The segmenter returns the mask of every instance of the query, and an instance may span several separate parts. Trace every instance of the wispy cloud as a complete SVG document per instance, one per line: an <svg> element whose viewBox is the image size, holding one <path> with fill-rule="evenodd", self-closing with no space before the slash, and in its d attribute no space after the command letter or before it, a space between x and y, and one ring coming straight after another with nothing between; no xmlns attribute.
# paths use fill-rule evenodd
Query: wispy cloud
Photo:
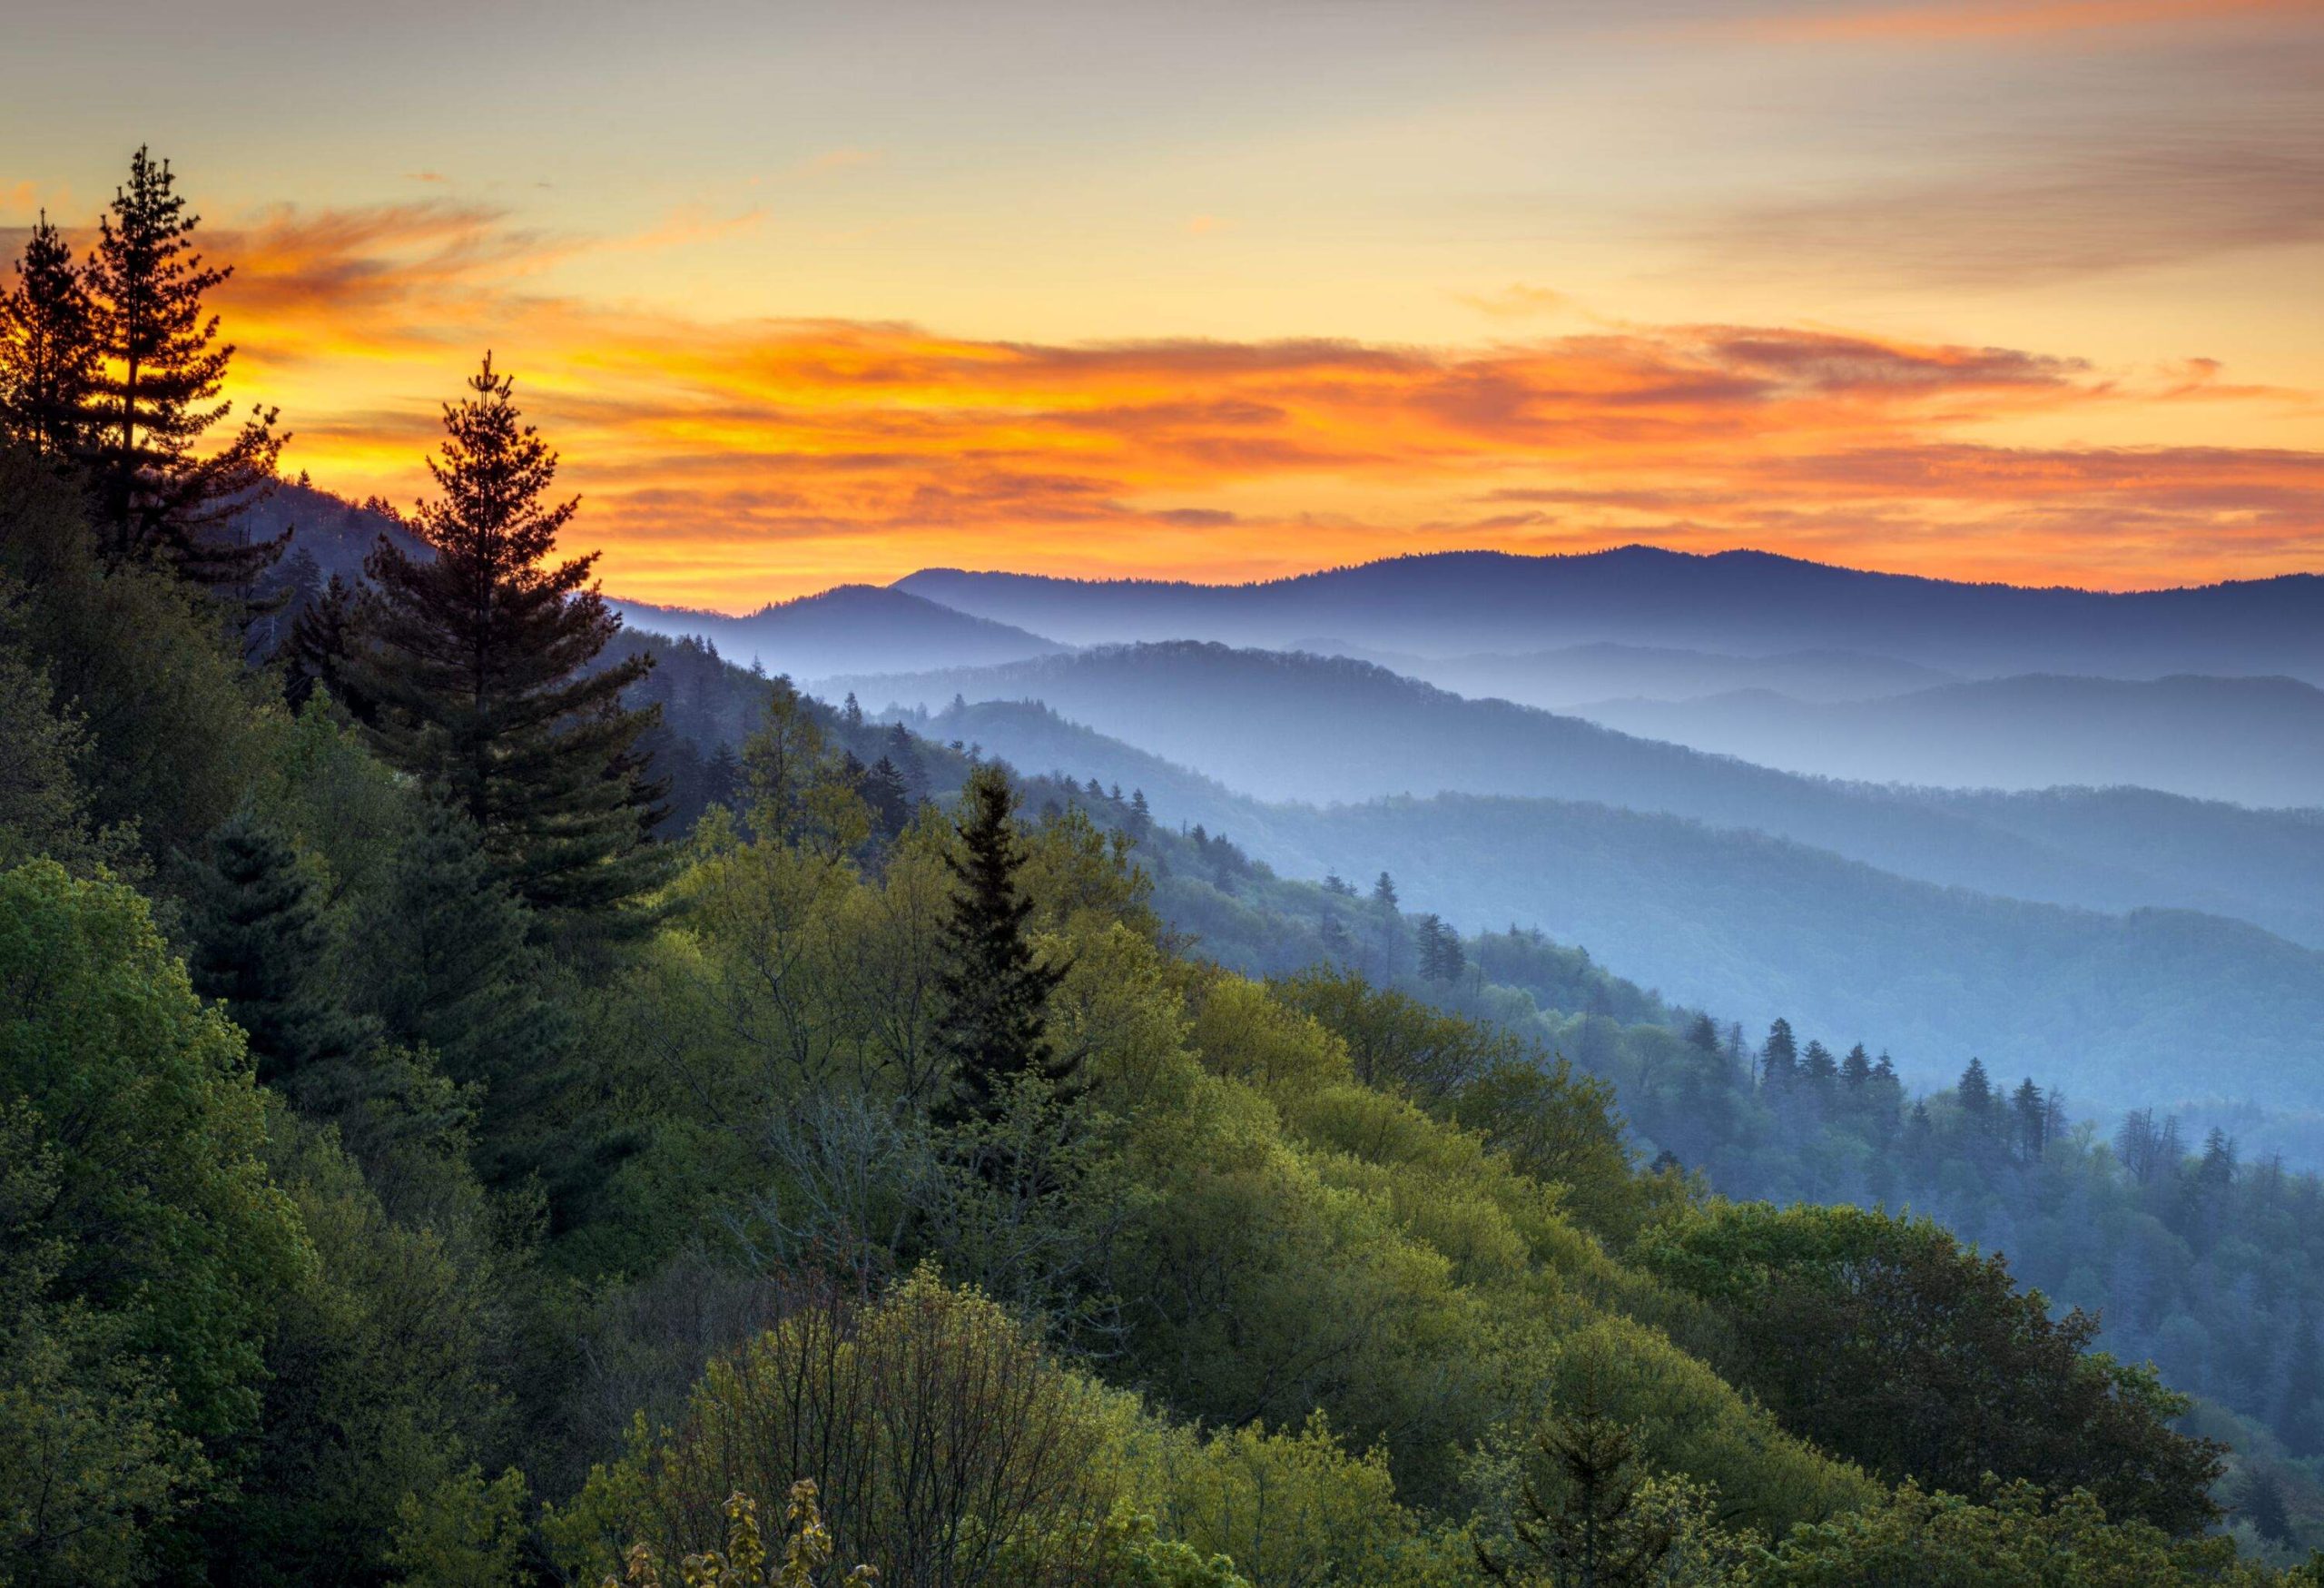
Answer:
<svg viewBox="0 0 2324 1588"><path fill-rule="evenodd" d="M1492 319L1513 321L1533 319L1566 312L1573 305L1567 294L1547 288L1521 283L1513 283L1491 293L1455 293L1457 301Z"/></svg>
<svg viewBox="0 0 2324 1588"><path fill-rule="evenodd" d="M2214 25L2236 19L2302 25L2324 19L2324 4L2317 0L1952 0L1939 4L1870 6L1848 5L1754 17L1726 25L1725 31L1749 37L1782 42L1914 45L1956 42L2044 40L2067 35L2135 34L2194 23Z"/></svg>

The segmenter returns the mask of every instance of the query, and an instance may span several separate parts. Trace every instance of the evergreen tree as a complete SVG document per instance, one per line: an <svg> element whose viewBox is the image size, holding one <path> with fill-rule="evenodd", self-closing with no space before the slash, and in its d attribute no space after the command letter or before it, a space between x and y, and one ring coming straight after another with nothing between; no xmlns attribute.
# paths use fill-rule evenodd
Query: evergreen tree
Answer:
<svg viewBox="0 0 2324 1588"><path fill-rule="evenodd" d="M1860 1095L1873 1076L1873 1068L1863 1044L1855 1044L1841 1063L1839 1072L1840 1080L1851 1095Z"/></svg>
<svg viewBox="0 0 2324 1588"><path fill-rule="evenodd" d="M346 1012L322 987L330 941L312 885L289 844L244 808L213 833L205 855L191 867L189 973L196 991L224 1003L229 1017L248 1035L261 1080L277 1086L358 1051L377 1035L369 1023Z"/></svg>
<svg viewBox="0 0 2324 1588"><path fill-rule="evenodd" d="M940 981L942 1008L935 1043L952 1066L954 1086L938 1112L948 1123L991 1122L1001 1117L1020 1078L1035 1077L1067 1096L1078 1090L1078 1060L1058 1057L1046 1035L1046 1002L1065 974L1063 968L1038 963L1025 931L1033 903L1019 891L1015 875L1024 858L1013 823L1014 796L1004 771L989 765L973 771L965 785L958 824L959 852L946 858L958 885L942 932L944 964Z"/></svg>
<svg viewBox="0 0 2324 1588"><path fill-rule="evenodd" d="M1719 1052L1720 1037L1716 1024L1708 1013L1698 1013L1689 1023L1686 1035L1687 1041L1701 1054L1715 1056Z"/></svg>
<svg viewBox="0 0 2324 1588"><path fill-rule="evenodd" d="M271 490L284 436L275 432L275 410L254 407L234 439L207 453L197 450L202 439L231 410L218 398L236 349L217 341L218 318L206 312L202 298L232 272L209 267L190 245L200 219L186 213L167 161L155 163L141 146L101 225L101 239L85 273L101 360L84 448L101 537L113 561L147 556L167 561L194 582L212 587L246 586L281 552L288 534L258 544L228 538L230 518Z"/></svg>
<svg viewBox="0 0 2324 1588"><path fill-rule="evenodd" d="M1375 882L1372 893L1372 900L1374 905L1386 912L1393 912L1398 907L1399 897L1392 877L1389 873L1384 870Z"/></svg>
<svg viewBox="0 0 2324 1588"><path fill-rule="evenodd" d="M1977 1129L1985 1129L1992 1111L1994 1100L1990 1080L1980 1059L1973 1057L1957 1084L1956 1098L1964 1112Z"/></svg>
<svg viewBox="0 0 2324 1588"><path fill-rule="evenodd" d="M721 739L705 762L704 793L705 807L721 806L734 810L743 787L742 766L732 745Z"/></svg>
<svg viewBox="0 0 2324 1588"><path fill-rule="evenodd" d="M539 971L528 942L527 913L500 880L473 826L458 810L430 799L397 845L378 908L362 912L350 927L349 962L362 970L350 990L399 1042L430 1048L456 1081L494 1085L493 1103L514 1106L521 1087L507 1084L544 1071L562 1051L566 1038L561 1016L537 992Z"/></svg>
<svg viewBox="0 0 2324 1588"><path fill-rule="evenodd" d="M2020 1153L2029 1161L2039 1160L2044 1154L2048 1141L2049 1108L2041 1088L2028 1076L2012 1096L2013 1124Z"/></svg>
<svg viewBox="0 0 2324 1588"><path fill-rule="evenodd" d="M356 591L334 573L314 600L299 607L281 654L285 696L294 709L301 707L319 686L359 721L375 721L374 702L353 686L346 667L354 636Z"/></svg>
<svg viewBox="0 0 2324 1588"><path fill-rule="evenodd" d="M466 399L444 409L448 439L429 468L444 497L423 506L411 526L435 555L420 561L381 537L366 566L376 586L350 669L356 689L378 705L373 741L383 757L455 805L473 823L497 870L529 907L556 919L617 912L660 880L663 857L647 840L663 789L637 774L635 745L659 709L624 710L620 696L653 666L650 651L588 670L621 626L591 580L596 554L547 563L577 501L547 502L558 459L532 427L520 424L509 378L495 374L488 354Z"/></svg>
<svg viewBox="0 0 2324 1588"><path fill-rule="evenodd" d="M0 296L0 437L12 438L41 455L62 461L81 453L99 371L94 311L65 242L43 211L16 266L17 285Z"/></svg>
<svg viewBox="0 0 2324 1588"><path fill-rule="evenodd" d="M1650 1475L1633 1430L1594 1406L1585 1405L1576 1410L1555 1415L1535 1438L1535 1459L1542 1472L1524 1484L1511 1527L1516 1544L1536 1564L1531 1569L1498 1557L1481 1544L1473 1546L1479 1565L1494 1583L1576 1588L1648 1588L1674 1580L1668 1563L1679 1536L1672 1520L1642 1504Z"/></svg>
<svg viewBox="0 0 2324 1588"><path fill-rule="evenodd" d="M1133 840L1142 839L1151 828L1151 812L1142 788L1134 788L1131 795L1128 828Z"/></svg>
<svg viewBox="0 0 2324 1588"><path fill-rule="evenodd" d="M927 795L927 784L925 771L911 734L900 721L891 725L883 751L901 777L908 801L914 809Z"/></svg>
<svg viewBox="0 0 2324 1588"><path fill-rule="evenodd" d="M1778 1016L1772 1023L1761 1053L1761 1069L1764 1084L1778 1090L1787 1089L1797 1080L1797 1053L1794 1033L1787 1021Z"/></svg>
<svg viewBox="0 0 2324 1588"><path fill-rule="evenodd" d="M890 755L884 754L871 767L863 781L863 795L872 814L875 830L883 841L892 842L910 824L914 807L902 774Z"/></svg>

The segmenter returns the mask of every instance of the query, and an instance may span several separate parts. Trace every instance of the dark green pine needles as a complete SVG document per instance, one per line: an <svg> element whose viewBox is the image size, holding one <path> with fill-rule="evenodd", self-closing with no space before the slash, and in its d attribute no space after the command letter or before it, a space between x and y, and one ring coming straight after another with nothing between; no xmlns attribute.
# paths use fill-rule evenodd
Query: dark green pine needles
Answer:
<svg viewBox="0 0 2324 1588"><path fill-rule="evenodd" d="M936 1032L937 1045L954 1068L953 1089L936 1111L945 1123L996 1122L1007 1114L1020 1080L1037 1077L1062 1098L1078 1090L1078 1060L1057 1056L1046 1035L1047 1000L1066 974L1062 967L1038 963L1025 931L1033 905L1017 886L1016 873L1023 859L1012 822L1014 797L1005 772L988 764L972 772L962 793L958 852L947 860L959 885L942 932L944 967L940 985L944 1012Z"/></svg>
<svg viewBox="0 0 2324 1588"><path fill-rule="evenodd" d="M419 778L474 824L497 871L527 904L555 918L603 918L659 883L663 857L646 840L662 789L638 775L637 741L659 712L624 710L620 696L651 667L650 654L588 670L621 624L590 580L596 555L547 562L578 502L547 503L557 457L512 404L510 380L494 373L488 354L467 399L445 408L446 442L429 467L444 496L421 508L412 526L434 556L417 559L382 538L366 565L377 589L365 612L365 645L347 667L355 689L376 709L375 743L385 759Z"/></svg>

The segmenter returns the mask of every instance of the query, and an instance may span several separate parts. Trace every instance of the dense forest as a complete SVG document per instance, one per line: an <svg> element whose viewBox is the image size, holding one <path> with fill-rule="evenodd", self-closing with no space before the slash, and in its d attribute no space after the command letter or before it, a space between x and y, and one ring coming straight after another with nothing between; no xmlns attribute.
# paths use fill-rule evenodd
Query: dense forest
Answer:
<svg viewBox="0 0 2324 1588"><path fill-rule="evenodd" d="M1397 910L1393 878L1305 887L1309 953L1280 883L1214 833L1161 830L1132 791L1034 777L724 664L708 646L628 636L600 595L555 457L489 358L446 411L430 496L335 579L286 532L251 532L285 439L264 410L236 424L217 399L231 362L171 168L140 153L86 258L43 224L0 311L0 1529L8 1584L733 1583L1295 1588L1314 1584L2314 1583L2280 1549L2284 1476L2190 1425L2190 1399L1936 1223L1846 1205L1725 1199L1703 1184L1732 1155L1783 1196L1897 1193L1846 1142L1886 1109L1905 1145L1883 1156L2016 1209L2093 1141L2053 1140L2049 1112L1972 1087L1908 1108L1878 1073L1771 1037L1748 1072L1740 1043L1523 932L1477 941ZM2126 1135L2124 1201L2183 1239L2264 1241L2262 1171L2181 1156L2163 1126Z"/></svg>

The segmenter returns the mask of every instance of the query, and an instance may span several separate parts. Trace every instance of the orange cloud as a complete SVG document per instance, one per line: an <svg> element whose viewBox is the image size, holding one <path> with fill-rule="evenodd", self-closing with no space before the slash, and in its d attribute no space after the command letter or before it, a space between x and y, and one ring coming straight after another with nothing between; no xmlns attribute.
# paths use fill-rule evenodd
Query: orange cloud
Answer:
<svg viewBox="0 0 2324 1588"><path fill-rule="evenodd" d="M2250 449L2011 447L2010 427L2069 415L2078 427L2161 401L2281 399L2231 387L2201 360L2152 373L2102 371L2072 358L1791 327L1649 326L1466 348L1175 340L1070 345L951 338L909 324L801 320L719 323L583 301L543 291L543 271L591 243L524 233L490 211L434 202L351 212L271 211L207 242L239 270L219 301L245 355L239 394L281 401L298 433L295 463L340 491L408 498L421 490L437 410L487 345L517 375L519 399L565 454L566 480L586 498L576 535L604 547L607 586L622 594L738 609L848 579L885 579L932 564L1235 578L1449 544L1568 550L1648 538L1686 547L1743 545L1910 571L2129 587L2324 564L2324 454Z"/></svg>

